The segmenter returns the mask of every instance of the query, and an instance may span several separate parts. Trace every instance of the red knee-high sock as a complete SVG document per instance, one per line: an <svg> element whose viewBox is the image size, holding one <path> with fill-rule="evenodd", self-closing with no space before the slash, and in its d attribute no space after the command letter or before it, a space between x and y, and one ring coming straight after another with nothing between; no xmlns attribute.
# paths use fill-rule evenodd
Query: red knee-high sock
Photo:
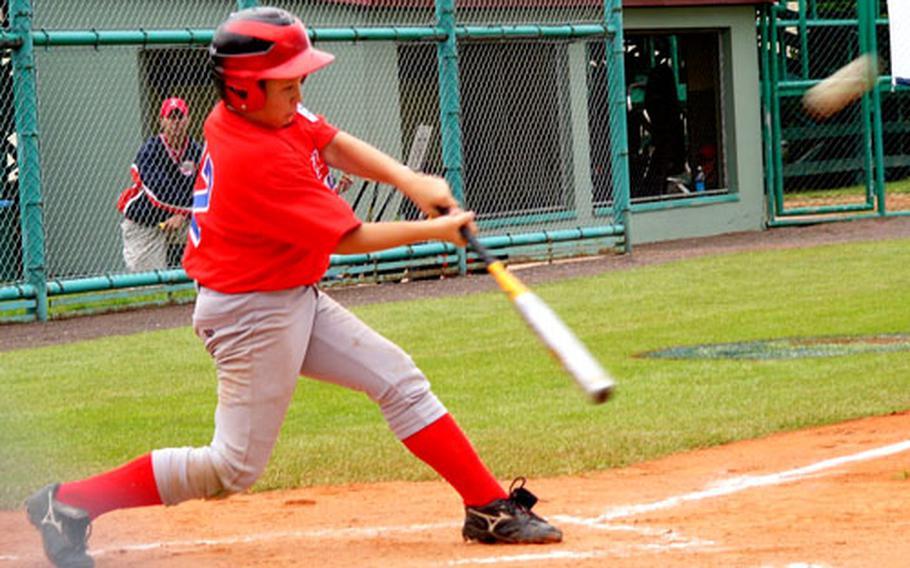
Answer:
<svg viewBox="0 0 910 568"><path fill-rule="evenodd" d="M451 416L447 414L438 420L402 441L412 453L430 466L455 488L467 506L483 506L494 500L508 497L503 489L480 459L470 442Z"/></svg>
<svg viewBox="0 0 910 568"><path fill-rule="evenodd" d="M152 465L151 454L146 454L118 468L84 480L61 484L55 496L59 501L85 510L92 519L112 510L162 504L154 477Z"/></svg>

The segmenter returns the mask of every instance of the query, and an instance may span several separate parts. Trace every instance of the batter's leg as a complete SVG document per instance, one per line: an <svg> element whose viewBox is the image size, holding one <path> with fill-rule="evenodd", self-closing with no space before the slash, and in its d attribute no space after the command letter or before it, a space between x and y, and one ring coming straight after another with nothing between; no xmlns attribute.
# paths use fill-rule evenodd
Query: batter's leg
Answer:
<svg viewBox="0 0 910 568"><path fill-rule="evenodd" d="M211 445L201 448L175 448L155 451L152 455L156 480L164 504L174 504L188 499L242 491L254 483L266 466L294 391L312 327L316 305L316 290L304 287L285 291L244 294L223 294L205 289L200 290L194 315L194 328L215 360L218 377L218 403L215 413L215 432Z"/></svg>
<svg viewBox="0 0 910 568"><path fill-rule="evenodd" d="M301 371L304 375L364 392L379 405L391 429L414 455L429 465L455 488L467 505L482 505L506 496L505 492L477 455L470 442L430 389L429 382L411 358L402 349L376 332L324 293L320 292L315 320L308 349Z"/></svg>
<svg viewBox="0 0 910 568"><path fill-rule="evenodd" d="M316 314L308 349L300 371L303 375L365 393L378 404L391 428L400 440L408 437L446 414L446 409L431 391L428 381L409 355L396 345L375 331L323 292L319 291Z"/></svg>

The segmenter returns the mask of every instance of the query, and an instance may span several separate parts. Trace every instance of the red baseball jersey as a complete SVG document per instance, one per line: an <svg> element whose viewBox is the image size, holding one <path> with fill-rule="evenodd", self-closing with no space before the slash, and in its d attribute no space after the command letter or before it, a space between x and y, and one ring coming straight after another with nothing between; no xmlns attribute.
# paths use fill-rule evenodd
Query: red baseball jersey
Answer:
<svg viewBox="0 0 910 568"><path fill-rule="evenodd" d="M246 120L218 103L204 123L206 144L194 190L193 212L184 262L186 273L204 287L225 293L270 291L317 283L328 269L330 256L343 236L361 225L348 203L332 190L333 181L321 153L339 131L323 119L300 106L292 124L282 129L269 129Z"/></svg>

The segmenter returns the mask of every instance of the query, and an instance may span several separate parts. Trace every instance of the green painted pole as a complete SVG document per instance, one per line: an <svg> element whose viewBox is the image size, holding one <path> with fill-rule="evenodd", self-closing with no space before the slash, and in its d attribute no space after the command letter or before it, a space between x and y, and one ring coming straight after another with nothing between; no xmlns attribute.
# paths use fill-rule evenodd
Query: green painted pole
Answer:
<svg viewBox="0 0 910 568"><path fill-rule="evenodd" d="M32 32L32 43L37 46L89 46L93 47L123 45L142 45L190 44L197 45L210 43L214 32L208 29L188 29L156 30L38 30Z"/></svg>
<svg viewBox="0 0 910 568"><path fill-rule="evenodd" d="M771 84L773 79L770 70L771 37L769 33L769 9L767 5L760 7L760 50L762 109L762 128L764 148L764 166L765 174L764 178L767 206L767 222L773 221L776 216L776 210L774 196L774 181L776 171L773 164L773 158L775 150L771 140L772 123L771 97Z"/></svg>
<svg viewBox="0 0 910 568"><path fill-rule="evenodd" d="M680 77L679 54L679 44L678 37L674 34L669 37L670 55L671 64L674 80L674 86L679 97Z"/></svg>
<svg viewBox="0 0 910 568"><path fill-rule="evenodd" d="M861 115L863 134L862 150L863 154L865 195L866 203L871 207L874 202L874 169L873 156L872 109L871 101L868 94L863 94L861 102ZM857 4L858 50L860 54L869 52L869 29L865 6L866 0L860 0Z"/></svg>
<svg viewBox="0 0 910 568"><path fill-rule="evenodd" d="M597 36L601 36L609 30L602 25L594 24L566 24L564 25L505 25L483 26L456 26L455 31L457 38L469 37L476 38L504 39L513 37L520 38L573 38Z"/></svg>
<svg viewBox="0 0 910 568"><path fill-rule="evenodd" d="M110 290L158 285L189 283L190 281L182 269L168 269L148 272L99 276L76 279L62 280L55 279L47 282L46 287L49 296L87 293ZM36 292L35 287L27 284L22 286L12 286L0 288L0 301L35 297Z"/></svg>
<svg viewBox="0 0 910 568"><path fill-rule="evenodd" d="M815 215L827 213L834 213L855 212L870 211L875 208L873 204L867 203L853 203L855 204L832 205L827 205L816 207L797 207L785 210L777 216L784 217L806 215Z"/></svg>
<svg viewBox="0 0 910 568"><path fill-rule="evenodd" d="M66 280L52 280L47 283L47 292L52 296L159 285L176 285L190 282L183 269L168 269L141 273L117 274ZM485 248L497 251L511 247L538 245L550 243L593 240L619 236L623 229L615 225L602 226L490 236L478 239ZM448 243L433 242L393 248L371 253L347 255L332 255L330 265L334 267L344 266L349 267L379 262L412 261L416 259L452 254L457 252L457 248ZM35 298L36 290L31 284L0 287L0 302Z"/></svg>
<svg viewBox="0 0 910 568"><path fill-rule="evenodd" d="M777 84L780 78L779 73L779 59L775 52L778 39L777 13L780 8L777 4L769 7L769 37L771 53L769 58L770 64L770 123L773 153L772 158L776 175L773 180L773 196L775 207L775 215L781 215L784 210L784 189L783 166L780 113L780 96L778 92Z"/></svg>
<svg viewBox="0 0 910 568"><path fill-rule="evenodd" d="M605 0L605 26L613 32L611 37L606 40L608 96L609 105L611 148L611 173L613 204L613 222L624 227L623 250L627 253L631 252L631 243L629 218L630 214L629 202L630 192L626 112L626 84L624 68L624 49L622 0Z"/></svg>
<svg viewBox="0 0 910 568"><path fill-rule="evenodd" d="M237 0L237 6L239 10L241 10L258 6L258 0Z"/></svg>
<svg viewBox="0 0 910 568"><path fill-rule="evenodd" d="M461 205L465 206L463 178L463 155L460 117L461 113L455 11L455 0L436 0L436 24L445 34L445 40L437 42L437 56L442 155L446 179L451 187L454 197ZM467 273L466 251L462 248L459 252L459 271L462 275Z"/></svg>
<svg viewBox="0 0 910 568"><path fill-rule="evenodd" d="M808 19L806 0L799 0L798 6L799 12L799 29L800 51L801 74L803 79L810 79L809 58L808 36L806 23Z"/></svg>
<svg viewBox="0 0 910 568"><path fill-rule="evenodd" d="M33 46L87 46L94 47L124 45L164 45L179 44L202 45L210 43L215 30L185 28L180 29L126 30L33 30L32 34ZM459 26L455 27L455 39L471 38L476 39L525 39L534 38L555 39L597 37L613 31L599 24L574 24L568 25ZM448 36L446 30L430 26L413 27L364 27L308 28L310 40L339 42L358 41L445 41ZM0 29L0 48L17 48L23 42L19 36L9 31Z"/></svg>
<svg viewBox="0 0 910 568"><path fill-rule="evenodd" d="M878 213L883 216L887 214L887 205L885 189L885 175L883 131L881 97L881 82L877 81L871 92L872 112L872 130L874 161L874 177L873 181L874 191L878 205ZM866 3L866 8L865 12L868 19L869 33L868 52L877 55L878 51L876 27L877 23L876 12L877 6L870 0L860 0Z"/></svg>
<svg viewBox="0 0 910 568"><path fill-rule="evenodd" d="M48 319L48 304L45 259L45 244L37 111L38 106L32 37L31 33L33 13L30 0L13 0L10 4L10 30L22 40L21 46L12 52L13 80L17 150L20 218L22 241L22 257L26 281L35 291L35 316L40 322Z"/></svg>

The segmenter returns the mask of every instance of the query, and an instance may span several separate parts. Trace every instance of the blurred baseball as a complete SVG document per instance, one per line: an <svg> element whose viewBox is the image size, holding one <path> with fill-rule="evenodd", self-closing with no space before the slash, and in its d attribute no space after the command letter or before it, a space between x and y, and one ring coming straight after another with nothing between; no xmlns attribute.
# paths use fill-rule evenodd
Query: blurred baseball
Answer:
<svg viewBox="0 0 910 568"><path fill-rule="evenodd" d="M877 56L870 54L864 54L842 67L833 74L808 90L803 97L803 105L808 114L818 119L824 119L840 111L874 87L878 79L879 68Z"/></svg>

